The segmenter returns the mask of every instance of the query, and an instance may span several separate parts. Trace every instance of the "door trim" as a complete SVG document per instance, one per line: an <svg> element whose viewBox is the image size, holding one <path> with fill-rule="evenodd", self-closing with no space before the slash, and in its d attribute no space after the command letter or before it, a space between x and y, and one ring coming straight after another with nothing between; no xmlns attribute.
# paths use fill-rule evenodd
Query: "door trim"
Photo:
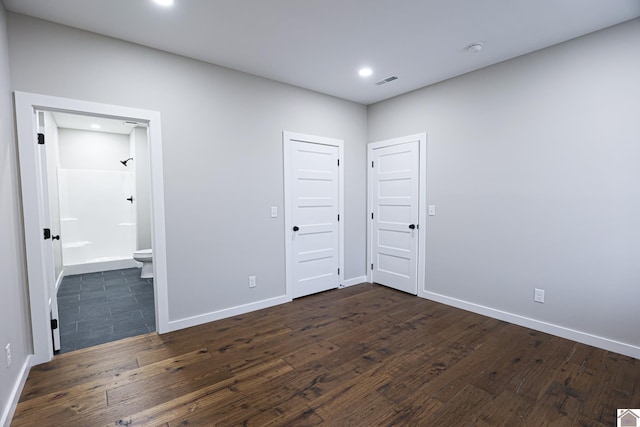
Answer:
<svg viewBox="0 0 640 427"><path fill-rule="evenodd" d="M418 244L417 263L417 295L424 298L426 294L425 270L426 260L427 202L427 181L426 177L427 171L427 133L417 133L419 134L410 135L392 139L372 142L367 145L367 263L366 267L367 271L367 281L372 283L372 271L371 269L373 249L372 240L373 232L372 227L371 212L373 212L373 180L371 163L374 149L407 143L417 141L419 142L419 179L418 202L418 215L419 221L418 236L419 240Z"/></svg>
<svg viewBox="0 0 640 427"><path fill-rule="evenodd" d="M152 242L154 253L154 283L156 298L156 316L158 333L168 332L168 303L163 172L160 112L43 95L15 91L16 131L18 140L27 268L31 314L33 349L32 365L48 362L53 358L51 333L49 327L48 292L46 288L43 252L42 226L39 216L42 207L38 196L42 186L37 179L37 145L35 139L36 129L35 110L59 111L137 121L148 124L148 133L150 153L152 205Z"/></svg>
<svg viewBox="0 0 640 427"><path fill-rule="evenodd" d="M289 300L293 300L293 250L291 242L292 229L293 224L291 220L293 204L290 198L292 191L290 182L292 174L291 162L292 158L291 153L293 141L319 144L338 147L338 158L341 166L338 168L339 190L339 194L338 199L340 220L338 225L339 233L339 287L343 287L344 277L344 163L344 144L342 140L287 131L285 130L283 134L284 187L284 225L285 247L285 281L286 295Z"/></svg>

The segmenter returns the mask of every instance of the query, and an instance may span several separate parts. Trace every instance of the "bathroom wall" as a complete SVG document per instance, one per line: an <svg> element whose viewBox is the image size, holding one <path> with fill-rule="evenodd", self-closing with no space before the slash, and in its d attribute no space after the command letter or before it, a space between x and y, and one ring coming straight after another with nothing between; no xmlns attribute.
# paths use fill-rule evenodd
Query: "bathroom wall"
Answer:
<svg viewBox="0 0 640 427"><path fill-rule="evenodd" d="M130 156L129 135L59 128L60 168L58 172L63 254L65 267L76 266L80 264L94 264L94 269L67 268L66 274L72 274L114 268L121 268L119 263L113 266L106 266L101 263L127 259L131 259L135 246L135 207L126 199L134 195L133 178L134 174L132 161L126 167L120 162Z"/></svg>
<svg viewBox="0 0 640 427"><path fill-rule="evenodd" d="M213 65L20 15L10 14L9 22L12 89L159 111L162 119L166 221L169 316L171 321L193 318L285 295L284 223L282 130L286 130L342 139L345 143L345 278L357 280L365 275L366 217L366 107L361 105ZM248 288L249 275L257 275L257 288ZM279 218L270 218L270 206L278 206Z"/></svg>
<svg viewBox="0 0 640 427"><path fill-rule="evenodd" d="M437 216L427 217L426 290L450 303L463 301L499 313L509 313L538 322L538 326L551 325L596 336L634 346L640 355L639 313L636 302L640 301L640 138L640 53L640 19L635 20L370 106L368 126L371 141L427 131L428 135L427 202L437 206ZM545 304L533 303L534 288L545 289Z"/></svg>
<svg viewBox="0 0 640 427"><path fill-rule="evenodd" d="M59 147L60 167L66 169L78 169L101 170L124 172L131 170L124 166L119 161L129 158L129 135L101 132L88 131L73 129L59 128Z"/></svg>
<svg viewBox="0 0 640 427"><path fill-rule="evenodd" d="M135 173L135 188L136 200L134 204L136 209L136 249L147 249L152 248L151 227L151 184L149 148L147 129L143 127L138 127L133 129L130 135L131 155L134 159L132 163Z"/></svg>
<svg viewBox="0 0 640 427"><path fill-rule="evenodd" d="M17 148L14 137L12 100L9 69L9 55L7 41L6 11L0 1L0 227L2 234L0 241L0 286L1 290L0 303L0 385L0 425L7 425L14 408L12 404L17 403L20 382L25 379L28 367L28 356L32 351L31 329L29 313L23 234ZM12 364L7 368L3 350L10 343L12 358Z"/></svg>

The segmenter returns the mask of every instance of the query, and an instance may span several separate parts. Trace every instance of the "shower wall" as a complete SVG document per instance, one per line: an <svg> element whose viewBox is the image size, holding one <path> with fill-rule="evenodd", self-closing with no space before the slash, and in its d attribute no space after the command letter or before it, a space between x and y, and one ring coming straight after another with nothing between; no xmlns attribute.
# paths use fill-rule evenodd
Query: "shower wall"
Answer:
<svg viewBox="0 0 640 427"><path fill-rule="evenodd" d="M135 205L126 199L134 195L134 180L132 163L125 167L120 161L130 157L129 135L66 129L59 130L59 157L60 161L58 173L63 261L66 270L68 266L79 266L96 265L95 271L106 269L105 264L114 261L130 260L133 266L132 254L135 249L136 233ZM89 272L91 268L84 268L81 272Z"/></svg>

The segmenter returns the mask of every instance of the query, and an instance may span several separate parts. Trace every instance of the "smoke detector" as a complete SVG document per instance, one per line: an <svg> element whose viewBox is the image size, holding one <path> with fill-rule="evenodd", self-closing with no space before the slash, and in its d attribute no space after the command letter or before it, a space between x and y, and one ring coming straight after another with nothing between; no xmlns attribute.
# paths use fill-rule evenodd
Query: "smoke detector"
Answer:
<svg viewBox="0 0 640 427"><path fill-rule="evenodd" d="M479 53L483 48L483 43L475 42L477 43L473 43L467 46L467 51L473 53Z"/></svg>

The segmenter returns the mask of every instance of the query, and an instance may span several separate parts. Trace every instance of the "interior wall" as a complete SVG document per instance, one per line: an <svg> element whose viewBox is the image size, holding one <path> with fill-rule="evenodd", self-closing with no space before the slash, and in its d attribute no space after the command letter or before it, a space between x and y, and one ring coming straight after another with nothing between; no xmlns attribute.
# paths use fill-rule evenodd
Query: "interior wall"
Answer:
<svg viewBox="0 0 640 427"><path fill-rule="evenodd" d="M2 296L0 298L0 424L4 424L12 413L13 393L17 384L22 380L28 360L28 356L32 351L26 276L26 262L24 254L23 231L19 181L17 168L18 160L14 136L12 99L10 83L6 12L3 6L0 2L0 213L0 227L3 231L0 240L0 267ZM12 364L7 368L4 348L7 344L11 345Z"/></svg>
<svg viewBox="0 0 640 427"><path fill-rule="evenodd" d="M640 347L637 303L640 299L640 166L640 84L640 56L636 45L640 37L640 20L635 20L370 106L367 119L370 142L424 131L428 133L427 203L437 206L437 216L427 217L426 288L429 292ZM546 303L533 302L534 288L545 289Z"/></svg>
<svg viewBox="0 0 640 427"><path fill-rule="evenodd" d="M286 130L341 139L345 141L345 275L347 279L363 277L365 273L366 221L366 107L350 102L216 66L20 15L9 14L9 36L12 89L160 111L162 118L166 220L169 317L173 321L258 302L285 295L282 131ZM248 288L249 275L257 276L257 288ZM278 206L279 218L270 218L270 206ZM36 66L47 62L47 67Z"/></svg>
<svg viewBox="0 0 640 427"><path fill-rule="evenodd" d="M126 172L131 170L119 162L128 158L130 153L128 135L103 132L98 132L74 129L59 128L59 147L60 167L66 169L77 169L100 170L120 172Z"/></svg>

